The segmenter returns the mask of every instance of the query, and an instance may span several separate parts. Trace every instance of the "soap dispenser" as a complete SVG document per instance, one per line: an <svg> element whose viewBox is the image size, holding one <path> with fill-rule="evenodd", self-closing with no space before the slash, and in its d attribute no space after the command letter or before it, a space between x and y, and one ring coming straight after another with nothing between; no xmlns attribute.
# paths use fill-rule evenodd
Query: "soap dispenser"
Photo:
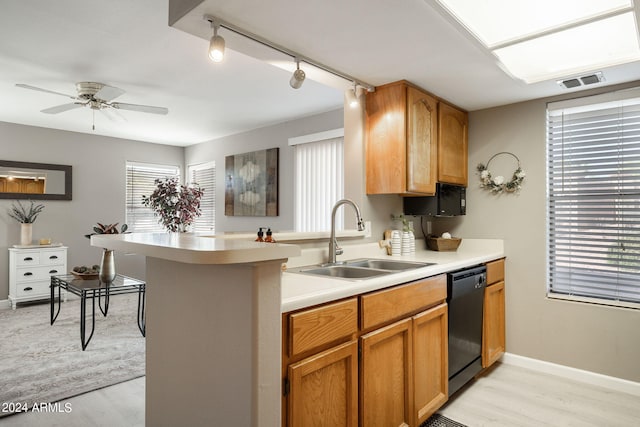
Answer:
<svg viewBox="0 0 640 427"><path fill-rule="evenodd" d="M258 233L257 232L257 237L255 241L258 242L264 242L263 235L264 237L263 229L264 228L260 227Z"/></svg>

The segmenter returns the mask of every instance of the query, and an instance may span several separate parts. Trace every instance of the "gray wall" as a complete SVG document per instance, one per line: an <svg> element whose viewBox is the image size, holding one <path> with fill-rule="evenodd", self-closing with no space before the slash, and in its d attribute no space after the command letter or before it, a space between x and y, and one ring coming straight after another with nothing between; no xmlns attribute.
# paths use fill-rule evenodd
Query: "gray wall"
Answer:
<svg viewBox="0 0 640 427"><path fill-rule="evenodd" d="M100 262L101 249L92 247L83 235L89 233L96 222L106 223L125 222L125 166L127 160L183 165L183 148L70 132L0 122L0 158L6 160L71 165L73 169L73 201L41 201L46 207L33 226L33 238L51 237L54 242L61 242L68 246L68 266L81 265L92 265ZM0 300L6 300L8 293L8 248L19 242L20 227L16 221L8 217L7 212L13 200L0 198L0 296ZM118 254L116 258L116 267L118 272L140 278L144 278L144 257Z"/></svg>
<svg viewBox="0 0 640 427"><path fill-rule="evenodd" d="M214 161L216 169L216 232L242 231L249 232L256 231L258 227L270 226L273 230L286 231L294 230L293 203L293 193L294 189L293 176L293 148L288 146L288 138L344 127L344 122L342 109L325 113L221 138L211 141L187 147L185 151L185 165L191 165L206 162ZM260 150L279 147L279 216L272 217L225 216L224 206L225 156Z"/></svg>
<svg viewBox="0 0 640 427"><path fill-rule="evenodd" d="M640 310L610 307L550 299L546 298L546 231L545 227L546 179L545 159L546 131L546 99L527 102L474 112L470 113L468 215L462 219L435 222L433 227L441 231L451 229L454 235L466 238L500 238L505 240L506 262L506 296L507 352L639 382L640 380ZM520 194L493 195L479 188L479 181L475 168L478 163L486 163L491 156L500 151L510 151L518 156L527 175ZM507 176L515 170L515 163L507 163L502 165L491 163L491 172Z"/></svg>

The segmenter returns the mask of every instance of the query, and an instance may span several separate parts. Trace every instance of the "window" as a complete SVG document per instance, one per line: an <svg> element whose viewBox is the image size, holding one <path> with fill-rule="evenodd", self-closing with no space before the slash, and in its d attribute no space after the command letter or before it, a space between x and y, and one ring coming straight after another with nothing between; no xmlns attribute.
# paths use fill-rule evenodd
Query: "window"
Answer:
<svg viewBox="0 0 640 427"><path fill-rule="evenodd" d="M192 227L194 232L206 232L215 233L215 162L209 162L201 164L188 166L188 179L190 183L197 183L204 191L200 204L201 212L201 216L197 218Z"/></svg>
<svg viewBox="0 0 640 427"><path fill-rule="evenodd" d="M150 195L155 189L155 178L179 177L180 171L179 166L149 164L132 162L127 162L126 169L126 221L131 232L161 232L165 230L158 222L151 209L142 205L142 195Z"/></svg>
<svg viewBox="0 0 640 427"><path fill-rule="evenodd" d="M548 288L550 296L568 295L606 300L608 304L632 306L640 300L640 88L549 104L547 110L548 142L547 146L548 176L547 214L548 218Z"/></svg>
<svg viewBox="0 0 640 427"><path fill-rule="evenodd" d="M331 211L335 202L343 198L344 188L343 129L334 130L290 139L289 145L295 145L294 206L294 223L296 231L330 231ZM336 229L343 229L343 216L341 212L336 218Z"/></svg>

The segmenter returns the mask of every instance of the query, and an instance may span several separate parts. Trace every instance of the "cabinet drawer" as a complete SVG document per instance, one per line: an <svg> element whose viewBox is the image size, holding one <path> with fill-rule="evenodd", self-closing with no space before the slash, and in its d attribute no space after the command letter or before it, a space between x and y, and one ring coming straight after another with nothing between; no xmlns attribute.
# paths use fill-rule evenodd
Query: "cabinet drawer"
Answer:
<svg viewBox="0 0 640 427"><path fill-rule="evenodd" d="M504 280L505 268L505 263L504 259L494 261L486 263L487 273L486 271L487 279L487 284L495 283Z"/></svg>
<svg viewBox="0 0 640 427"><path fill-rule="evenodd" d="M39 295L50 295L50 281L39 281L41 282L26 283L18 284L16 289L16 293L18 297L25 297Z"/></svg>
<svg viewBox="0 0 640 427"><path fill-rule="evenodd" d="M40 265L40 252L35 251L28 253L22 253L16 256L16 265L19 266Z"/></svg>
<svg viewBox="0 0 640 427"><path fill-rule="evenodd" d="M313 349L318 349L324 345L336 342L342 339L347 340L357 333L357 298L351 299L292 314L289 317L290 342L289 349L290 356L292 357Z"/></svg>
<svg viewBox="0 0 640 427"><path fill-rule="evenodd" d="M55 251L51 251L41 252L40 255L41 265L58 265L66 263L66 250L57 250Z"/></svg>
<svg viewBox="0 0 640 427"><path fill-rule="evenodd" d="M44 280L49 280L51 275L57 275L65 273L64 269L60 266L52 265L50 266L24 267L16 268L16 282L18 283L35 281Z"/></svg>
<svg viewBox="0 0 640 427"><path fill-rule="evenodd" d="M402 318L445 300L447 289L446 275L444 274L403 285L361 296L361 313L362 319L361 323L362 329L366 330L376 326Z"/></svg>

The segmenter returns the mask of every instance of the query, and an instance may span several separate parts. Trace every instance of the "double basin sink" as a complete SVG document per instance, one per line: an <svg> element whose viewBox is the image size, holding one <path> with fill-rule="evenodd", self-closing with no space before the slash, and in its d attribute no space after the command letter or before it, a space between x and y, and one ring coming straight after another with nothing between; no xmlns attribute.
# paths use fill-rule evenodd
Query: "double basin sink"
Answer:
<svg viewBox="0 0 640 427"><path fill-rule="evenodd" d="M375 259L355 259L331 264L327 264L308 266L289 269L288 272L354 280L362 280L375 277L433 265L434 263L395 260Z"/></svg>

